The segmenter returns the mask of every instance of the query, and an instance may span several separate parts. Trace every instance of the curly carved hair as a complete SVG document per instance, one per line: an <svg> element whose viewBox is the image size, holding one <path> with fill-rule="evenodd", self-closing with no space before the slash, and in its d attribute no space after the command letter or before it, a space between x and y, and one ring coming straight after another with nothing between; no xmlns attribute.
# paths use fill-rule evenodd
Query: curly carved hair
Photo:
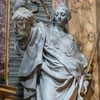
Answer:
<svg viewBox="0 0 100 100"><path fill-rule="evenodd" d="M32 26L34 26L35 20L34 16L32 12L26 8L22 7L19 8L19 9L15 11L12 18L12 21L15 27L16 23L16 21L21 20L26 20L30 22L31 22Z"/></svg>

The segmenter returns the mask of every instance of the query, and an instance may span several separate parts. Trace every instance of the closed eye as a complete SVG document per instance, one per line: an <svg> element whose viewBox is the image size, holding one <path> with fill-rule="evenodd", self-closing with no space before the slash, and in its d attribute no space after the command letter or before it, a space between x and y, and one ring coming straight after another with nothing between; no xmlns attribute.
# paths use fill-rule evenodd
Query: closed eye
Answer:
<svg viewBox="0 0 100 100"><path fill-rule="evenodd" d="M62 16L65 16L65 13L61 13Z"/></svg>
<svg viewBox="0 0 100 100"><path fill-rule="evenodd" d="M18 25L22 26L24 24L22 22L18 22Z"/></svg>
<svg viewBox="0 0 100 100"><path fill-rule="evenodd" d="M57 12L56 15L57 16L60 14Z"/></svg>

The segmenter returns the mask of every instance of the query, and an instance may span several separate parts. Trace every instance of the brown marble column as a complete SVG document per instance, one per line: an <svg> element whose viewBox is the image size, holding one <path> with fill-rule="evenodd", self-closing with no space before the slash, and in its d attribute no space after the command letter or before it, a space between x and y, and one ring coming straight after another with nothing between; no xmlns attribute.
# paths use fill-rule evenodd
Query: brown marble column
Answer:
<svg viewBox="0 0 100 100"><path fill-rule="evenodd" d="M99 100L100 98L100 0L96 0L96 13L97 23L96 21L97 25L97 33L99 34L98 45L97 50L97 54L98 68L98 73L99 71L98 75L99 87Z"/></svg>
<svg viewBox="0 0 100 100"><path fill-rule="evenodd" d="M72 14L72 18L69 24L69 30L70 32L74 37L76 41L79 46L80 50L81 51L85 54L88 59L89 59L93 45L95 39L93 38L97 35L96 34L100 32L100 27L99 29L100 25L100 0L68 0L68 5L71 10ZM99 100L100 97L99 92L100 92L99 85L100 75L99 75L100 57L100 41L98 41L98 50L96 47L94 58L92 65L93 65L93 74L95 82L94 87L94 91L95 91L93 96L92 96L91 100ZM86 100L88 100L87 98Z"/></svg>

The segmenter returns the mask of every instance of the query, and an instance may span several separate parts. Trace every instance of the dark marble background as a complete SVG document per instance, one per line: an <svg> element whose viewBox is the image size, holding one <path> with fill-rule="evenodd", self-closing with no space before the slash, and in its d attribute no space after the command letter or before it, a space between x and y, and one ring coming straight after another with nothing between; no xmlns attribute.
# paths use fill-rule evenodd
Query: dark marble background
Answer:
<svg viewBox="0 0 100 100"><path fill-rule="evenodd" d="M6 0L0 0L0 72L3 68L4 69L5 55L5 39L6 25L5 27L6 23Z"/></svg>

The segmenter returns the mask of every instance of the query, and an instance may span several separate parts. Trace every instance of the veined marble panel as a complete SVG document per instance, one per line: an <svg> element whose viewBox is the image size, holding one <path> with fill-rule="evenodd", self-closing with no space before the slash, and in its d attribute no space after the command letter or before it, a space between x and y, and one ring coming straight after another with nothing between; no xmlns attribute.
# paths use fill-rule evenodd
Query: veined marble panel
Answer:
<svg viewBox="0 0 100 100"><path fill-rule="evenodd" d="M69 30L70 32L74 37L79 46L80 50L85 54L88 59L89 59L93 46L93 44L95 40L95 38L94 38L98 31L99 33L100 31L100 27L99 29L100 25L100 0L68 0L68 4L70 9L71 9L72 14L72 18L69 24ZM94 58L92 65L93 65L93 74L95 82L94 87L94 91L95 91L93 96L91 100L99 100L100 96L99 98L99 91L100 93L99 86L99 78L100 76L98 72L99 72L99 67L100 63L98 66L97 52L97 48L96 47ZM99 49L99 54L100 52L100 46L98 47ZM100 57L99 55L99 59L100 61ZM88 100L87 98L86 100Z"/></svg>
<svg viewBox="0 0 100 100"><path fill-rule="evenodd" d="M4 69L5 57L5 39L6 25L5 27L6 23L6 9L5 11L6 7L6 0L0 0L0 71Z"/></svg>
<svg viewBox="0 0 100 100"><path fill-rule="evenodd" d="M100 97L100 0L97 0L96 3L96 8L97 22L97 32L99 35L98 44L97 53L98 57L97 55L98 58L97 59L99 68L98 66L98 73L99 71L98 76L99 78L98 79L99 83L98 81L99 87L99 99Z"/></svg>

